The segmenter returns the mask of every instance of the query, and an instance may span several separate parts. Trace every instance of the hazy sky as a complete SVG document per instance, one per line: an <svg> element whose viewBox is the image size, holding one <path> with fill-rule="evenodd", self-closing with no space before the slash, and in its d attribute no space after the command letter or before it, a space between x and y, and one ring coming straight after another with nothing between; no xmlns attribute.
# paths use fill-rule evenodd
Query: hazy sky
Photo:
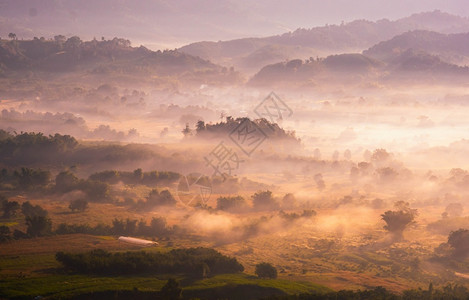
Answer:
<svg viewBox="0 0 469 300"><path fill-rule="evenodd" d="M438 9L442 11L466 17L469 17L469 6L467 0L360 0L356 1L342 0L260 0L254 1L238 0L63 0L0 0L0 36L4 37L10 32L16 32L18 37L29 38L36 36L50 37L56 34L78 35L85 39L104 36L109 39L115 36L131 39L134 45L141 43L155 47L177 47L194 41L207 40L224 40L236 38L279 34L301 27L307 28L361 19L375 20L386 18L393 20L415 13Z"/></svg>

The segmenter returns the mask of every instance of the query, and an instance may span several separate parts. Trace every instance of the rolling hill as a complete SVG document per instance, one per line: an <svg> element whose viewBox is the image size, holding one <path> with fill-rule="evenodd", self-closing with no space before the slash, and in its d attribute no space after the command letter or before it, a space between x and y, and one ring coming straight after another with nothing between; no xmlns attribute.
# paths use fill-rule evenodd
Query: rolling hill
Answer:
<svg viewBox="0 0 469 300"><path fill-rule="evenodd" d="M440 11L434 11L412 15L408 17L392 21L385 19L374 22L365 20L359 20L339 25L329 25L307 29L302 28L279 35L261 38L248 38L215 42L199 42L190 44L180 48L180 51L219 63L233 66L249 71L263 66L266 61L274 62L265 58L280 59L305 58L350 52L360 52L378 43L392 38L408 31L417 30L429 30L444 33L456 33L469 32L469 19L444 13ZM252 56L262 58L254 61Z"/></svg>
<svg viewBox="0 0 469 300"><path fill-rule="evenodd" d="M363 53L368 56L378 59L388 61L394 59L404 52L410 49L418 51L424 51L430 54L437 55L443 60L449 62L459 64L465 64L469 58L469 33L451 34L443 34L437 32L422 30L407 32L397 36L396 36L389 40L381 42L365 51Z"/></svg>
<svg viewBox="0 0 469 300"><path fill-rule="evenodd" d="M458 83L469 79L469 68L459 66L442 61L439 57L423 51L409 49L397 55L391 61L381 61L367 55L354 53L350 54L331 55L323 59L312 59L304 61L299 59L268 65L263 68L251 78L248 84L254 86L278 85L312 86L334 82L341 84L345 83L396 82L404 84L409 83L435 81Z"/></svg>
<svg viewBox="0 0 469 300"><path fill-rule="evenodd" d="M241 79L238 73L200 58L174 50L152 51L144 47L131 47L130 41L118 38L110 40L100 40L83 41L78 37L74 36L67 39L63 36L56 36L55 40L38 39L28 40L0 40L0 72L5 77L9 77L27 72L33 72L37 74L52 74L65 76L81 74L84 78L98 75L102 78L113 78L118 77L122 79L145 80L149 78L171 78L187 83L215 83L219 84L228 83L234 84Z"/></svg>

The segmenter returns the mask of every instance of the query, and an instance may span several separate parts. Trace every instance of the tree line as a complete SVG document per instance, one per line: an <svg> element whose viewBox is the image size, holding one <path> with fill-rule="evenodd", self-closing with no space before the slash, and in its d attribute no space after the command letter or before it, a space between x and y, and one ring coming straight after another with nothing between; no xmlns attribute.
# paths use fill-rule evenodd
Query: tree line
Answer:
<svg viewBox="0 0 469 300"><path fill-rule="evenodd" d="M104 250L98 249L83 253L68 253L60 252L56 253L56 259L67 269L75 272L87 274L119 275L140 274L184 274L199 277L205 277L219 274L232 273L236 273L244 271L244 267L234 258L223 255L214 249L198 247L199 248L174 249L168 252L148 252L142 251L130 252L132 251L111 253Z"/></svg>
<svg viewBox="0 0 469 300"><path fill-rule="evenodd" d="M3 165L11 167L18 166L47 165L55 166L70 165L78 165L98 163L105 161L110 162L137 161L151 158L155 158L155 152L137 145L111 145L89 146L81 144L73 137L69 135L56 134L47 136L42 133L29 132L11 133L0 129L0 161Z"/></svg>

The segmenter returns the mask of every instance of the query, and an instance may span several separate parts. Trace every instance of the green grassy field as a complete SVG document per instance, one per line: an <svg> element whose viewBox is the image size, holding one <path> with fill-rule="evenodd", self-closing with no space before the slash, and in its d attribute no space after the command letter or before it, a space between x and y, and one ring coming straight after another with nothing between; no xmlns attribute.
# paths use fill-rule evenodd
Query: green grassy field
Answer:
<svg viewBox="0 0 469 300"><path fill-rule="evenodd" d="M54 274L54 270L46 270L41 274L33 277L9 276L2 276L0 283L0 297L9 298L22 298L27 299L37 296L41 296L55 299L58 298L66 298L94 292L111 291L131 291L137 289L141 291L159 291L166 282L169 277L164 275L158 276L88 276L72 274ZM322 293L331 290L323 286L306 282L298 282L281 279L259 279L251 275L243 274L226 274L212 277L197 281L189 281L182 277L178 278L182 284L183 290L183 294L193 294L202 295L214 290L225 290L226 288L249 287L253 289L266 290L275 294L294 294L311 292ZM8 263L2 263L2 266L8 266ZM41 259L43 263L48 259Z"/></svg>
<svg viewBox="0 0 469 300"><path fill-rule="evenodd" d="M0 297L11 298L31 298L39 295L43 296L47 296L55 298L65 298L85 293L114 290L132 290L137 287L139 290L158 291L164 285L167 279L154 277L141 277L137 276L127 277L100 277L77 275L65 275L45 274L45 276L38 277L7 279L0 280Z"/></svg>
<svg viewBox="0 0 469 300"><path fill-rule="evenodd" d="M208 289L223 286L227 284L241 285L250 284L257 285L262 287L275 288L287 294L296 294L312 292L324 293L332 290L320 285L308 282L304 282L281 279L260 279L256 276L245 274L223 274L225 275L220 275L194 282L189 286L185 288L189 290Z"/></svg>
<svg viewBox="0 0 469 300"><path fill-rule="evenodd" d="M162 275L112 276L90 276L70 273L62 269L61 265L55 260L55 251L60 248L65 248L71 251L86 248L97 248L102 247L111 250L114 246L118 250L131 250L136 248L132 245L120 244L112 237L95 237L84 235L69 235L67 236L53 236L34 239L14 241L2 245L0 252L0 298L15 299L30 299L39 295L51 299L58 299L74 297L79 295L110 291L132 291L136 290L154 292L159 291L170 276ZM238 274L225 274L198 280L176 275L183 289L183 294L192 297L201 297L207 294L218 294L238 292L233 298L246 299L247 295L252 295L253 298L268 295L296 294L310 292L324 293L331 290L326 287L308 282L283 279L260 279L252 275L242 273ZM162 247L146 248L145 251L167 251L172 248ZM67 243L73 239L77 243Z"/></svg>

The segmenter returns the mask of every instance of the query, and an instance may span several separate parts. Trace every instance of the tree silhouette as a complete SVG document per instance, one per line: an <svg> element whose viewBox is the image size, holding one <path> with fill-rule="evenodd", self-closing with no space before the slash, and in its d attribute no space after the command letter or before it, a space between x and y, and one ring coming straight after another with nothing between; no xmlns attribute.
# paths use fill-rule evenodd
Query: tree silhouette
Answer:
<svg viewBox="0 0 469 300"><path fill-rule="evenodd" d="M196 129L197 133L199 133L205 130L206 129L205 126L205 122L201 120L199 120L196 125Z"/></svg>
<svg viewBox="0 0 469 300"><path fill-rule="evenodd" d="M453 254L454 257L459 258L464 258L468 256L469 254L469 230L465 229L459 229L459 230L451 232L448 238L448 244L454 249Z"/></svg>
<svg viewBox="0 0 469 300"><path fill-rule="evenodd" d="M77 36L73 36L66 40L66 42L64 44L65 48L68 49L75 49L79 47L82 43L82 40Z"/></svg>
<svg viewBox="0 0 469 300"><path fill-rule="evenodd" d="M3 242L9 240L11 238L10 235L10 230L8 226L3 225L1 226L0 227L0 242Z"/></svg>
<svg viewBox="0 0 469 300"><path fill-rule="evenodd" d="M70 202L69 209L73 210L71 211L73 212L76 210L80 212L81 212L85 211L88 207L88 203L86 200L82 199L76 199Z"/></svg>
<svg viewBox="0 0 469 300"><path fill-rule="evenodd" d="M247 206L246 202L244 198L240 196L235 196L231 197L219 197L217 200L217 206L216 206L218 210L231 211L241 210Z"/></svg>
<svg viewBox="0 0 469 300"><path fill-rule="evenodd" d="M68 171L63 171L57 175L55 179L56 185L56 190L60 192L65 193L73 190L78 188L80 181L72 172Z"/></svg>
<svg viewBox="0 0 469 300"><path fill-rule="evenodd" d="M274 209L278 208L278 204L274 199L272 195L272 192L267 190L268 191L260 191L251 196L253 203L254 209L258 210L273 209Z"/></svg>
<svg viewBox="0 0 469 300"><path fill-rule="evenodd" d="M8 37L13 40L15 39L16 41L17 37L15 33L10 33L9 32Z"/></svg>
<svg viewBox="0 0 469 300"><path fill-rule="evenodd" d="M191 135L192 135L192 130L190 128L188 123L186 123L186 127L182 130L183 135L185 136L183 137L187 137Z"/></svg>
<svg viewBox="0 0 469 300"><path fill-rule="evenodd" d="M26 189L35 186L44 186L48 184L50 180L51 175L49 171L45 171L40 169L36 169L26 168L22 167L20 171L15 171L14 174L18 181L19 187Z"/></svg>
<svg viewBox="0 0 469 300"><path fill-rule="evenodd" d="M38 205L32 205L28 200L21 205L21 210L23 214L27 217L37 216L41 216L46 217L48 213L47 211L40 206Z"/></svg>
<svg viewBox="0 0 469 300"><path fill-rule="evenodd" d="M162 288L160 292L161 298L163 299L174 300L181 299L181 296L182 290L179 286L179 284L174 278L170 278L167 282Z"/></svg>
<svg viewBox="0 0 469 300"><path fill-rule="evenodd" d="M255 274L260 278L269 278L273 279L277 278L277 271L275 267L268 263L264 262L256 265L255 270Z"/></svg>
<svg viewBox="0 0 469 300"><path fill-rule="evenodd" d="M34 216L30 217L26 217L27 233L29 236L33 237L42 236L50 233L51 231L52 223L50 219L46 217L40 216Z"/></svg>
<svg viewBox="0 0 469 300"><path fill-rule="evenodd" d="M3 200L1 202L1 207L3 211L3 218L9 218L15 215L18 210L19 210L20 206L18 202L16 201L8 201L5 197L1 196L1 197Z"/></svg>
<svg viewBox="0 0 469 300"><path fill-rule="evenodd" d="M412 209L409 207L409 203L403 201L399 201L394 204L396 210L392 211L387 211L381 215L382 219L387 223L383 228L387 230L393 234L396 240L401 240L403 237L403 231L407 228L409 224L413 223L414 220L418 213L416 209Z"/></svg>

